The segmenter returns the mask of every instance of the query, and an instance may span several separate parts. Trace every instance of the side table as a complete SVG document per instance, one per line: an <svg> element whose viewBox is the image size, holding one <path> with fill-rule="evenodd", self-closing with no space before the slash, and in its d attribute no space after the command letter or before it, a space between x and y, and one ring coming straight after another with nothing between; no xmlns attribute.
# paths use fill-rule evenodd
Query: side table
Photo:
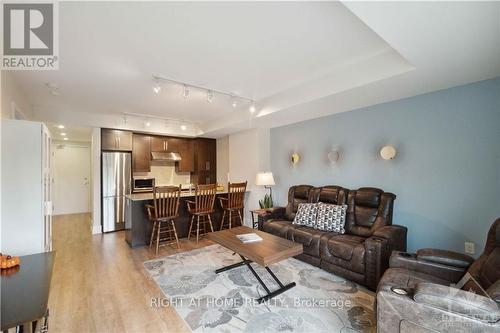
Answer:
<svg viewBox="0 0 500 333"><path fill-rule="evenodd" d="M278 209L282 209L284 207L272 207L270 208L266 208L250 210L251 215L252 219L252 228L260 230L262 230L262 226L259 222L259 217L262 217L269 213L271 213Z"/></svg>

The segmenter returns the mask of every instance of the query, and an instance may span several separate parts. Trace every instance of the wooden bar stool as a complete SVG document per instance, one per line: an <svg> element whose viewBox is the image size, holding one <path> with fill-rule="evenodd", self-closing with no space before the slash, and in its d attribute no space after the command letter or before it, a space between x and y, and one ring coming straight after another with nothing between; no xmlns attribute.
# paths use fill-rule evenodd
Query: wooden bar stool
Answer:
<svg viewBox="0 0 500 333"><path fill-rule="evenodd" d="M178 217L179 205L179 200L181 192L181 186L178 187L174 186L163 186L154 188L153 193L154 206L147 204L146 208L148 212L148 216L153 225L149 247L151 248L154 242L156 245L156 255L158 254L159 246L171 244L175 242L177 244L177 248L180 249L177 232L175 226L174 219Z"/></svg>
<svg viewBox="0 0 500 333"><path fill-rule="evenodd" d="M216 194L216 184L210 184L208 185L197 185L195 191L195 201L191 201L187 200L187 204L188 212L192 215L189 228L188 239L189 239L193 231L196 233L196 240L198 244L200 233L200 222L204 231L203 235L207 234L207 224L209 224L211 232L213 232L213 227L210 214L214 213L214 206ZM196 230L193 229L193 224L196 216Z"/></svg>
<svg viewBox="0 0 500 333"><path fill-rule="evenodd" d="M228 229L232 229L232 223L233 217L236 217L236 211L238 215L240 220L240 225L243 225L243 221L242 217L241 212L244 208L244 198L247 185L247 181L239 183L228 183L228 193L227 198L220 197L219 199L223 212L221 221L220 230L223 230L226 215L226 211L228 216L227 223Z"/></svg>

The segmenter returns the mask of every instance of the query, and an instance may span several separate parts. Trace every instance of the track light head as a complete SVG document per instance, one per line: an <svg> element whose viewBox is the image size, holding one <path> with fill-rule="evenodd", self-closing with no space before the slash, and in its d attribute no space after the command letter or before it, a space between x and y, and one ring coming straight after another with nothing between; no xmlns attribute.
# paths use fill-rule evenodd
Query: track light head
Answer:
<svg viewBox="0 0 500 333"><path fill-rule="evenodd" d="M214 94L213 93L211 90L207 90L207 101L208 103L212 103L213 101Z"/></svg>
<svg viewBox="0 0 500 333"><path fill-rule="evenodd" d="M252 102L252 103L249 109L250 113L253 113L251 114L255 113L256 109L255 102Z"/></svg>
<svg viewBox="0 0 500 333"><path fill-rule="evenodd" d="M188 86L186 85L184 85L183 96L183 97L187 99L189 97L190 91Z"/></svg>
<svg viewBox="0 0 500 333"><path fill-rule="evenodd" d="M159 94L161 91L161 86L158 84L157 84L153 86L153 91L157 94Z"/></svg>

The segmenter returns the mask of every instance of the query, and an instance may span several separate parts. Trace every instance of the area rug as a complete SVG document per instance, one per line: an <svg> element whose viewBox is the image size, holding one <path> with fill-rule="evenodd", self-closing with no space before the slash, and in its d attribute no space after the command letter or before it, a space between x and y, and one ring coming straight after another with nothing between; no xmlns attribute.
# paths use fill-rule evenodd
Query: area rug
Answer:
<svg viewBox="0 0 500 333"><path fill-rule="evenodd" d="M295 281L297 286L262 304L258 304L255 300L265 294L264 290L245 265L219 274L214 274L216 269L242 260L220 244L206 247L145 262L144 267L165 294L165 298L151 300L152 306L170 306L175 308L177 312L194 332L350 332L375 332L375 322L373 310L374 294L356 284L301 261L291 258L271 266L272 270L284 284ZM265 269L252 262L253 267L271 290L277 286Z"/></svg>

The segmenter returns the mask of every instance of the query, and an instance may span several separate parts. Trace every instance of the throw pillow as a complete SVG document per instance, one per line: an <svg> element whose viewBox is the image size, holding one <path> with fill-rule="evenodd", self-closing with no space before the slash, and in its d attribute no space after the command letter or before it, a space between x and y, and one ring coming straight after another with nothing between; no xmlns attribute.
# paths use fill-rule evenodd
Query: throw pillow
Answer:
<svg viewBox="0 0 500 333"><path fill-rule="evenodd" d="M293 224L303 225L315 228L317 217L318 209L318 205L315 203L300 203L298 206L297 212L293 221Z"/></svg>
<svg viewBox="0 0 500 333"><path fill-rule="evenodd" d="M316 225L316 228L321 230L328 231L334 231L343 234L345 233L345 221L346 217L347 205L336 205L332 204L318 203L318 217Z"/></svg>

